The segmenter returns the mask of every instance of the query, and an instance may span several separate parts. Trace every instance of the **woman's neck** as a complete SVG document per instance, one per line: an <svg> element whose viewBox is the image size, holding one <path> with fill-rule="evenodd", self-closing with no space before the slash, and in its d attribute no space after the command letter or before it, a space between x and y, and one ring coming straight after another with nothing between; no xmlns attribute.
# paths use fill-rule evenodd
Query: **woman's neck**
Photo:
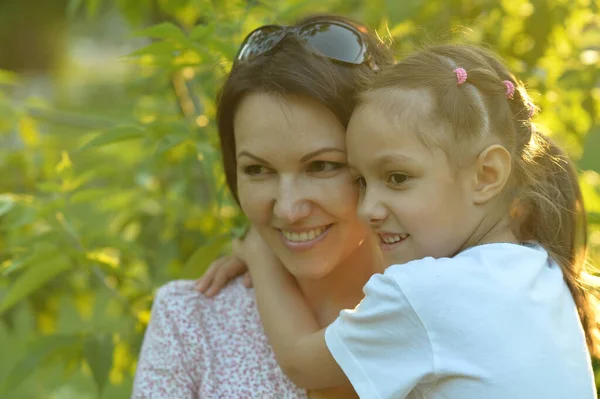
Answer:
<svg viewBox="0 0 600 399"><path fill-rule="evenodd" d="M380 251L375 238L369 235L342 263L335 267L333 271L319 280L297 280L298 284L306 299L307 303L314 313L320 325L324 327L332 322L338 315L340 310L347 308L354 308L364 296L362 289L370 277L375 273L384 271Z"/></svg>

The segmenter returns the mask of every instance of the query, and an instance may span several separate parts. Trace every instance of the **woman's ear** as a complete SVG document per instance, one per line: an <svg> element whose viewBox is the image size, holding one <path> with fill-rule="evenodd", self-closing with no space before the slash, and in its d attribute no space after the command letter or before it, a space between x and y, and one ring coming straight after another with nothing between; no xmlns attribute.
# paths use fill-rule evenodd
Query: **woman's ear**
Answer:
<svg viewBox="0 0 600 399"><path fill-rule="evenodd" d="M487 147L481 152L476 162L476 183L473 193L473 199L475 204L484 204L500 193L506 184L510 175L511 169L511 156L504 146L496 144Z"/></svg>

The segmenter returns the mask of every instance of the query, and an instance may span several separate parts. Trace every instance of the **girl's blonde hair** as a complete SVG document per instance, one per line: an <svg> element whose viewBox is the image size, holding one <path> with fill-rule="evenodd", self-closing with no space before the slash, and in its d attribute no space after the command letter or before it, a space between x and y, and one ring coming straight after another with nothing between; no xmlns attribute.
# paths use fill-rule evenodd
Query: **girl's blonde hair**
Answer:
<svg viewBox="0 0 600 399"><path fill-rule="evenodd" d="M503 196L511 214L515 235L521 241L536 241L544 247L561 268L567 285L575 301L591 353L598 356L598 324L595 295L597 288L586 282L587 225L582 195L575 170L572 163L560 147L549 138L537 131L530 120L536 110L524 87L496 56L484 49L465 45L444 45L430 47L409 56L397 64L385 69L378 75L362 99L378 97L374 91L396 89L427 89L435 101L435 113L451 125L453 136L447 141L458 148L465 143L494 135L512 155L512 172ZM464 69L468 79L462 84L457 84L462 72L458 68Z"/></svg>

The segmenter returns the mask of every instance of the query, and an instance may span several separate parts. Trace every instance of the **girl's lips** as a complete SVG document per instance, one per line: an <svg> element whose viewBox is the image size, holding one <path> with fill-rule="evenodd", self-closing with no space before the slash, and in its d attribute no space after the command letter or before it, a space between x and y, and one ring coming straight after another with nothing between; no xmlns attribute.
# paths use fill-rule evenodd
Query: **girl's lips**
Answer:
<svg viewBox="0 0 600 399"><path fill-rule="evenodd" d="M380 239L379 244L382 251L390 251L395 249L405 241L411 235L405 234L399 234L381 233L377 233ZM400 239L392 243L388 243L383 240L392 237L399 237Z"/></svg>
<svg viewBox="0 0 600 399"><path fill-rule="evenodd" d="M333 224L325 225L323 231L319 235L314 238L310 240L304 241L292 241L286 238L283 233L281 229L277 229L279 233L281 239L285 247L290 250L295 251L303 251L308 250L312 248L325 238L333 225Z"/></svg>

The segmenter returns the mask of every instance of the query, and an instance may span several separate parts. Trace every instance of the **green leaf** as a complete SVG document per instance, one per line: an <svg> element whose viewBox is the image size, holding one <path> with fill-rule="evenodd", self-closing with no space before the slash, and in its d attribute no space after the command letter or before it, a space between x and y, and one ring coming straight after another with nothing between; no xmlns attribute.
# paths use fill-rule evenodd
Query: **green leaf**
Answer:
<svg viewBox="0 0 600 399"><path fill-rule="evenodd" d="M174 134L173 135L169 135L162 138L157 142L155 153L158 155L162 155L171 149L181 144L190 139L190 135Z"/></svg>
<svg viewBox="0 0 600 399"><path fill-rule="evenodd" d="M30 266L15 282L11 284L9 290L0 303L0 316L2 314L52 279L71 268L71 265L67 257L60 255L50 260L40 261Z"/></svg>
<svg viewBox="0 0 600 399"><path fill-rule="evenodd" d="M38 339L27 348L26 354L12 369L0 387L0 394L3 395L16 387L27 378L31 376L32 372L38 369L44 361L55 354L62 352L66 349L80 344L79 336L75 335L53 335L51 336L45 336Z"/></svg>
<svg viewBox="0 0 600 399"><path fill-rule="evenodd" d="M98 147L118 142L140 138L144 136L144 130L137 126L119 126L105 131L99 134L81 147L79 150L82 151L86 150L90 148Z"/></svg>
<svg viewBox="0 0 600 399"><path fill-rule="evenodd" d="M70 204L74 204L87 203L99 200L105 198L111 194L111 190L108 190L104 188L91 188L87 189L78 191L72 195L69 199Z"/></svg>
<svg viewBox="0 0 600 399"><path fill-rule="evenodd" d="M102 392L107 381L113 362L113 355L114 345L111 336L107 334L97 334L85 338L83 350L85 359L91 370L99 392Z"/></svg>
<svg viewBox="0 0 600 399"><path fill-rule="evenodd" d="M184 44L188 42L188 39L181 29L176 26L170 22L164 22L135 32L135 35L140 36L145 36L160 39L170 39Z"/></svg>
<svg viewBox="0 0 600 399"><path fill-rule="evenodd" d="M395 23L414 19L423 7L423 0L407 0L403 1L385 0L385 7L387 11L387 15L390 22Z"/></svg>
<svg viewBox="0 0 600 399"><path fill-rule="evenodd" d="M0 85L11 85L17 83L18 79L18 75L15 73L11 71L5 70L0 69Z"/></svg>
<svg viewBox="0 0 600 399"><path fill-rule="evenodd" d="M15 257L9 260L9 262L2 270L2 276L6 277L15 272L28 266L33 263L40 263L44 262L48 259L54 258L60 254L57 246L50 241L52 237L46 233L41 239L45 241L30 241L28 245L29 248L33 247L33 249L20 256Z"/></svg>
<svg viewBox="0 0 600 399"><path fill-rule="evenodd" d="M208 44L209 49L217 52L225 56L229 59L232 59L235 55L237 51L237 45L229 40L216 38L212 38Z"/></svg>
<svg viewBox="0 0 600 399"><path fill-rule="evenodd" d="M579 161L578 166L583 169L593 170L600 173L600 157L597 156L600 150L600 126L590 130L586 138L586 141L584 147L584 152L581 160Z"/></svg>
<svg viewBox="0 0 600 399"><path fill-rule="evenodd" d="M129 54L130 57L137 57L146 55L150 55L155 56L160 59L167 58L169 59L175 56L180 49L180 46L178 46L172 42L166 41L158 41L150 44Z"/></svg>
<svg viewBox="0 0 600 399"><path fill-rule="evenodd" d="M185 264L180 277L186 279L192 279L199 278L206 270L211 263L220 255L222 251L231 240L230 236L224 236L214 240L208 244L197 249L190 257Z"/></svg>
<svg viewBox="0 0 600 399"><path fill-rule="evenodd" d="M60 184L54 181L46 181L42 182L37 183L37 190L41 193L59 193L62 191L61 186Z"/></svg>
<svg viewBox="0 0 600 399"><path fill-rule="evenodd" d="M15 204L15 202L12 196L8 194L1 194L0 197L0 217L5 214L9 212L13 207Z"/></svg>
<svg viewBox="0 0 600 399"><path fill-rule="evenodd" d="M154 5L154 2L150 1L128 0L116 0L117 7L123 15L128 21L133 26L140 26L146 19Z"/></svg>
<svg viewBox="0 0 600 399"><path fill-rule="evenodd" d="M28 262L29 258L30 257L20 257L8 261L9 263L5 266L2 267L2 271L1 276L5 277L9 276L12 273L21 268Z"/></svg>
<svg viewBox="0 0 600 399"><path fill-rule="evenodd" d="M82 6L84 0L69 0L66 11L67 11L67 16L70 18L74 18L77 13Z"/></svg>
<svg viewBox="0 0 600 399"><path fill-rule="evenodd" d="M87 17L91 19L97 16L101 1L102 0L87 0Z"/></svg>
<svg viewBox="0 0 600 399"><path fill-rule="evenodd" d="M16 229L26 225L33 222L37 218L37 213L35 209L29 204L21 203L17 203L14 207L9 213L5 215L6 219L0 225L0 231L8 231Z"/></svg>
<svg viewBox="0 0 600 399"><path fill-rule="evenodd" d="M216 30L216 24L212 23L205 25L197 25L190 33L190 38L192 41L201 42L213 36Z"/></svg>

